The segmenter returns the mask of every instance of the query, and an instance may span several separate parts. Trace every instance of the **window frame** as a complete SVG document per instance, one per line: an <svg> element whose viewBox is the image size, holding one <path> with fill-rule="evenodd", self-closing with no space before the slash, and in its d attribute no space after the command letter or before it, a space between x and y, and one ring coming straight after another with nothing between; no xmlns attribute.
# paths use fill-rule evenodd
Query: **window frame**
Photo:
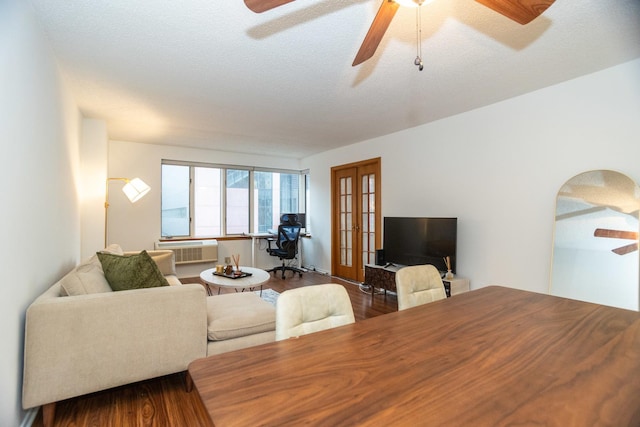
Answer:
<svg viewBox="0 0 640 427"><path fill-rule="evenodd" d="M298 175L298 213L305 213L307 224L309 220L307 209L307 201L309 196L308 185L310 180L308 169L302 170L297 170L226 164L196 162L161 159L160 177L162 182L163 171L162 166L167 165L189 167L189 235L172 236L162 235L162 201L160 211L160 240L182 240L223 238L234 238L246 236L247 233L227 233L227 170L240 170L249 172L248 200L248 234L256 233L254 227L257 203L255 195L255 172L265 172ZM196 168L206 168L219 169L221 176L220 204L221 234L217 236L195 236L195 172ZM163 194L161 192L161 201Z"/></svg>

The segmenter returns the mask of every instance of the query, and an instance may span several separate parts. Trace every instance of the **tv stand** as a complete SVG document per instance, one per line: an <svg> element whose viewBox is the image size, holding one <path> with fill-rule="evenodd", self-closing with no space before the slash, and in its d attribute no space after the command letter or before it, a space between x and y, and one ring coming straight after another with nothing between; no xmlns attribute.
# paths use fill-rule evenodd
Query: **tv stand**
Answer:
<svg viewBox="0 0 640 427"><path fill-rule="evenodd" d="M399 266L392 263L387 263L384 265L365 264L365 276L364 285L371 287L371 295L375 295L376 288L384 289L385 298L387 291L396 292L395 277L395 273L403 266Z"/></svg>
<svg viewBox="0 0 640 427"><path fill-rule="evenodd" d="M384 289L385 298L387 291L396 292L395 275L398 270L405 265L396 265L392 263L388 263L383 266L370 264L365 264L365 279L363 284L370 287L372 298L375 294L375 288ZM470 290L470 283L469 279L458 277L451 279L442 279L444 284L447 297L459 294Z"/></svg>

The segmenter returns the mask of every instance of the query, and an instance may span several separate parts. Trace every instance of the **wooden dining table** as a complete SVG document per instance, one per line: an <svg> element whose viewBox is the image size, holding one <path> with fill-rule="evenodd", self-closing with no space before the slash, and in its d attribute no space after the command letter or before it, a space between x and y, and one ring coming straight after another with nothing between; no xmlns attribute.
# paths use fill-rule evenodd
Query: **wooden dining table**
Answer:
<svg viewBox="0 0 640 427"><path fill-rule="evenodd" d="M189 365L188 372L203 403L215 426L549 426L640 426L640 314L636 312L504 287L491 286L425 305L372 318L349 325L290 339L196 360Z"/></svg>

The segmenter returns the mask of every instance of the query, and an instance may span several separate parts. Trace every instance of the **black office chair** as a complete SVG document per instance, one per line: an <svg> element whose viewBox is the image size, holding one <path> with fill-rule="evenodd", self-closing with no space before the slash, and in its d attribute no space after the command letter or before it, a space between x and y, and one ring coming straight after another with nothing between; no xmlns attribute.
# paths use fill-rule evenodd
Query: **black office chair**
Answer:
<svg viewBox="0 0 640 427"><path fill-rule="evenodd" d="M291 265L292 260L296 259L301 226L297 219L297 215L291 215L287 214L281 216L281 222L278 228L277 239L268 239L269 246L266 251L271 255L279 257L283 264L266 271L271 272L282 271L282 278L284 279L286 270L298 273L301 278L303 270ZM273 248L270 244L275 240L277 248ZM289 265L285 262L289 259Z"/></svg>

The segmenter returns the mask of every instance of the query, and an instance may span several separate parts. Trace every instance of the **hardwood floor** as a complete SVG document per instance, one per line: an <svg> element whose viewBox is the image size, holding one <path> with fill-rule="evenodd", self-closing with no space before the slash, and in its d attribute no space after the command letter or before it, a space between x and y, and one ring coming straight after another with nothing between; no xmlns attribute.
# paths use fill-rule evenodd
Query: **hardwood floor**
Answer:
<svg viewBox="0 0 640 427"><path fill-rule="evenodd" d="M57 403L54 426L58 427L105 426L133 426L182 427L211 426L207 414L195 390L189 394L185 390L185 373L179 373L132 384L63 401ZM280 293L289 289L325 283L338 283L344 285L348 292L353 306L356 322L397 310L397 297L393 294L372 296L361 291L358 285L333 277L311 272L291 277L291 272L287 272L287 278L283 279L278 275L265 284L264 288L270 288ZM32 424L35 427L43 427L41 410ZM199 278L181 279L183 283L200 283Z"/></svg>

